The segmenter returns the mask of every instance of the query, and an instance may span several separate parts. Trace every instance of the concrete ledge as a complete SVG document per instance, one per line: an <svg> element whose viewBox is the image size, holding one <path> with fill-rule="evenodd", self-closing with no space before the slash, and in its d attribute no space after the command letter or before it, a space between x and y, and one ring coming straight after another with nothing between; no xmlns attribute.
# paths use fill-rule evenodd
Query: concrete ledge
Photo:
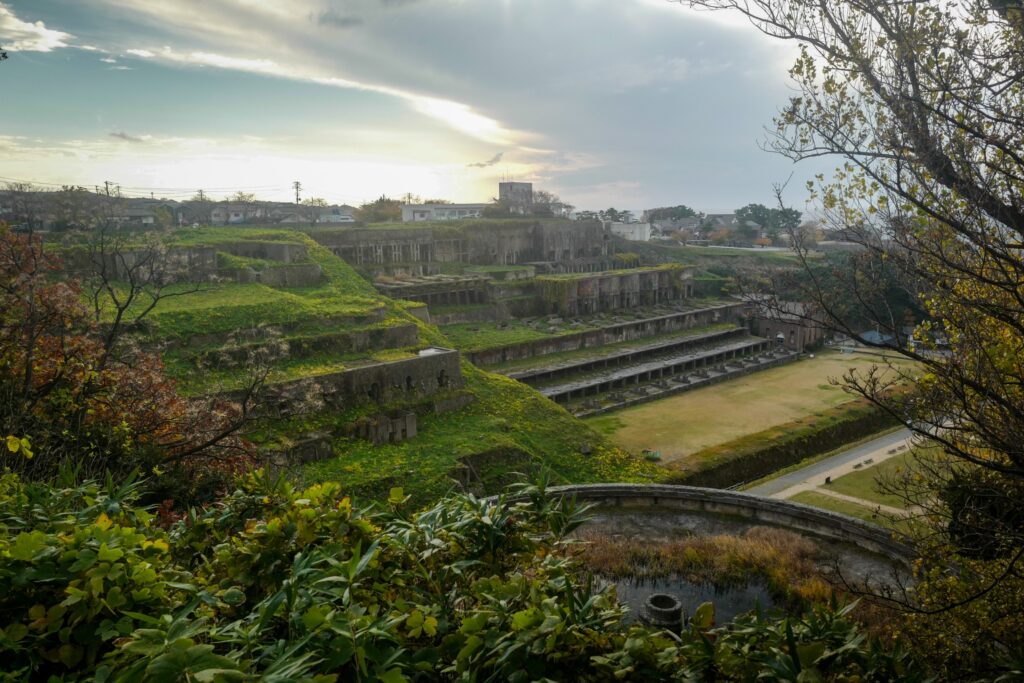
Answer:
<svg viewBox="0 0 1024 683"><path fill-rule="evenodd" d="M788 529L824 539L846 543L908 564L913 557L911 548L895 539L892 532L879 526L840 514L797 503L726 490L681 486L645 484L591 484L554 487L548 490L553 495L574 497L578 501L595 505L598 510L636 510L633 514L642 515L663 512L699 512L714 515L737 516L769 525Z"/></svg>
<svg viewBox="0 0 1024 683"><path fill-rule="evenodd" d="M734 369L725 373L704 377L689 375L689 381L667 389L657 389L646 395L627 399L619 402L598 408L586 409L575 412L570 409L574 416L580 418L589 418L616 411L639 404L666 398L678 394L736 378L791 362L800 358L800 354L794 352L777 358L760 362L756 365L751 365L738 369Z"/></svg>

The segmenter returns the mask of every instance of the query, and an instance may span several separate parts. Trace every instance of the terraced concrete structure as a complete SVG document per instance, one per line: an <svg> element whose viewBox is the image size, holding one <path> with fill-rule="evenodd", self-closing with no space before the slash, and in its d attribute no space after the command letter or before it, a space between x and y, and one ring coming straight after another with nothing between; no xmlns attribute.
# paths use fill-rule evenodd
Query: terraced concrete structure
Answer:
<svg viewBox="0 0 1024 683"><path fill-rule="evenodd" d="M796 358L797 353L772 349L769 340L753 337L743 337L731 342L714 342L683 352L672 352L646 361L628 364L623 367L586 372L567 381L537 382L534 387L550 399L566 404L583 399L583 404L570 407L570 411L579 416L591 416L671 395L780 364Z"/></svg>
<svg viewBox="0 0 1024 683"><path fill-rule="evenodd" d="M536 280L541 298L548 312L572 316L661 304L689 298L693 295L693 270L677 265L663 266L587 274L580 274L540 277Z"/></svg>
<svg viewBox="0 0 1024 683"><path fill-rule="evenodd" d="M410 400L430 397L447 390L464 387L459 351L437 347L427 347L407 357L389 361L365 361L342 371L291 381L276 383L265 388L264 404L277 411L277 416L284 417L292 414L302 402L299 396L307 391L311 381L317 385L326 406L333 409L345 409L355 404L370 403L386 406L400 400Z"/></svg>
<svg viewBox="0 0 1024 683"><path fill-rule="evenodd" d="M480 265L546 264L557 272L584 272L607 269L613 250L611 236L600 222L557 220L471 220L442 225L400 225L315 231L312 237L352 265L363 267L375 274L401 272L422 275L436 272L436 264L457 263Z"/></svg>
<svg viewBox="0 0 1024 683"><path fill-rule="evenodd" d="M437 275L435 276L413 276L395 280L375 281L374 286L381 293L393 298L421 302L429 305L462 305L486 303L490 301L489 286L490 278L476 275Z"/></svg>
<svg viewBox="0 0 1024 683"><path fill-rule="evenodd" d="M679 304L675 310L662 308L670 312L643 315L639 313L631 320L619 317L601 325L596 329L556 336L546 339L509 344L467 354L468 358L475 364L482 367L490 367L555 354L577 351L679 332L683 333L694 328L727 323L740 324L749 308L745 303L714 304L694 307L690 304Z"/></svg>

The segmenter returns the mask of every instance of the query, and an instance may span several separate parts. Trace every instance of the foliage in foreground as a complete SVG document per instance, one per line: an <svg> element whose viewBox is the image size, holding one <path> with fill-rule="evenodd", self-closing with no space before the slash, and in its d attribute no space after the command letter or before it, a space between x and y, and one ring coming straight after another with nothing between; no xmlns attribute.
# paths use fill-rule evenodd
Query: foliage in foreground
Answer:
<svg viewBox="0 0 1024 683"><path fill-rule="evenodd" d="M624 611L610 590L597 590L567 554L567 536L584 519L573 503L548 497L541 488L522 489L520 502L479 500L468 496L449 497L417 515L403 515L401 491L395 491L388 514L355 510L334 482L297 491L284 481L256 472L218 505L164 530L150 514L134 505L136 485L96 484L61 490L4 475L0 480L0 646L8 680L191 681L476 680L751 680L761 674L774 680L917 681L923 676L905 652L869 642L843 611L819 611L802 620L747 616L724 628L693 627L680 636L622 623Z"/></svg>

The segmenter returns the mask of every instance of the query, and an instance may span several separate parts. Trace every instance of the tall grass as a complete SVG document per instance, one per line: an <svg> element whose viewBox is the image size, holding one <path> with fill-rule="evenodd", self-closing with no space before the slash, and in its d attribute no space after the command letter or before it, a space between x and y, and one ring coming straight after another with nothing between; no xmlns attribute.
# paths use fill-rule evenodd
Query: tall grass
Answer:
<svg viewBox="0 0 1024 683"><path fill-rule="evenodd" d="M834 590L819 567L823 566L826 557L814 542L789 531L767 527L753 527L740 536L724 535L686 537L654 544L647 539L613 538L591 532L584 532L580 558L586 567L604 578L617 579L651 579L676 575L694 584L709 584L719 588L742 586L761 580L774 600L790 609L799 610L826 603L832 598Z"/></svg>

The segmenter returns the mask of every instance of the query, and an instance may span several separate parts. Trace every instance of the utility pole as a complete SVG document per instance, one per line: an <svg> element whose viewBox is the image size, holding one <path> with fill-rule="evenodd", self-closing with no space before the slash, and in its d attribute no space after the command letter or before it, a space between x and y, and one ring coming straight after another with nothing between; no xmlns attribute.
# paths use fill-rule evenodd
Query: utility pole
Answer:
<svg viewBox="0 0 1024 683"><path fill-rule="evenodd" d="M197 193L200 202L206 201L205 200L205 195L203 190L199 189Z"/></svg>
<svg viewBox="0 0 1024 683"><path fill-rule="evenodd" d="M108 181L104 181L105 191L106 196L109 198L111 194L110 187L112 182Z"/></svg>
<svg viewBox="0 0 1024 683"><path fill-rule="evenodd" d="M295 191L295 203L298 204L300 203L300 194L302 187L300 181L295 181L291 184Z"/></svg>

